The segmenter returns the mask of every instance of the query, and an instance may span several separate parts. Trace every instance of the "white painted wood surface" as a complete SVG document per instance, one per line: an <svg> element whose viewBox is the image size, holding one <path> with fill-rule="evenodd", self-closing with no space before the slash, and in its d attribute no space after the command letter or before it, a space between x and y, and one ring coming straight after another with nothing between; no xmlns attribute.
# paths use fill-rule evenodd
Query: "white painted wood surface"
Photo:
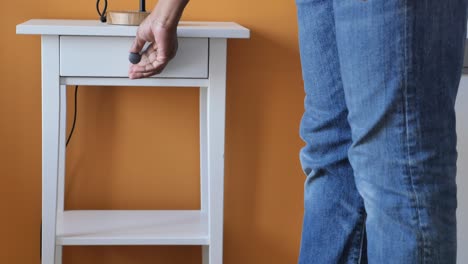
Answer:
<svg viewBox="0 0 468 264"><path fill-rule="evenodd" d="M57 192L57 224L63 221L64 208L65 188L65 169L66 159L66 147L67 133L66 129L67 101L67 94L65 85L60 85L60 105L59 114L60 118L59 122L59 167L58 171ZM55 258L55 264L62 264L62 255L63 247L60 245L56 245ZM57 227L56 230L57 233Z"/></svg>
<svg viewBox="0 0 468 264"><path fill-rule="evenodd" d="M17 34L55 35L70 36L70 35L87 36L136 36L137 26L125 26L109 25L96 20L62 20L40 19L33 19L21 24L17 26ZM179 37L214 38L250 38L250 33L248 29L232 22L207 22L185 21L180 21L177 32Z"/></svg>
<svg viewBox="0 0 468 264"><path fill-rule="evenodd" d="M55 263L55 246L57 213L57 207L58 197L57 192L59 169L59 161L60 123L60 101L59 66L59 36L42 36L42 264L48 264Z"/></svg>
<svg viewBox="0 0 468 264"><path fill-rule="evenodd" d="M224 152L227 38L249 38L249 30L233 23L193 22L182 22L178 29L180 40L179 54L162 74L149 79L133 80L126 78L129 64L127 60L128 52L132 39L136 32L136 27L111 26L94 21L72 20L32 20L17 26L17 33L22 34L42 34L42 156L43 177L42 210L43 223L42 252L42 264L62 264L62 245L202 245L203 264L221 264L223 255ZM200 87L200 170L201 206L200 210L145 211L137 210L111 210L107 211L89 210L64 211L66 120L66 85L197 87Z"/></svg>
<svg viewBox="0 0 468 264"><path fill-rule="evenodd" d="M209 199L208 195L209 181L207 169L207 134L207 106L208 82L205 86L201 86L199 90L199 119L200 125L199 129L200 137L200 195L201 212L208 213L209 204L208 199Z"/></svg>
<svg viewBox="0 0 468 264"><path fill-rule="evenodd" d="M72 211L65 211L63 221L58 223L57 236L57 244L60 245L208 245L209 243L207 215L202 213L198 210L163 210L159 211L151 210L74 210Z"/></svg>
<svg viewBox="0 0 468 264"><path fill-rule="evenodd" d="M87 86L91 85L102 86L135 86L158 87L160 86L165 87L207 87L209 81L206 79L185 79L163 78L150 78L134 80L127 78L96 77L60 77L60 83L64 85L80 85Z"/></svg>
<svg viewBox="0 0 468 264"><path fill-rule="evenodd" d="M135 38L130 37L94 37L72 36L62 36L60 39L60 72L61 76L83 77L127 77L130 64L128 58L129 54L129 50ZM171 60L162 73L154 76L158 78L208 78L208 38L179 38L179 44L177 55Z"/></svg>
<svg viewBox="0 0 468 264"><path fill-rule="evenodd" d="M208 201L210 245L209 249L203 247L203 263L222 263L223 255L223 228L224 180L224 153L225 131L225 111L226 89L226 55L227 43L226 39L210 39L210 77L207 96L207 161L208 185Z"/></svg>

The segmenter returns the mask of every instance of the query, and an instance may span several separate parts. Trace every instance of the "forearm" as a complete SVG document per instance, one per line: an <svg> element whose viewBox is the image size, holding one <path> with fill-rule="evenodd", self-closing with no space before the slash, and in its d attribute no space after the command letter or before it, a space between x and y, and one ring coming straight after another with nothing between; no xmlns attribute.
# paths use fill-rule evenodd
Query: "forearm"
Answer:
<svg viewBox="0 0 468 264"><path fill-rule="evenodd" d="M154 20L157 23L164 28L175 28L179 21L185 7L188 4L189 0L159 0L156 6L150 15Z"/></svg>

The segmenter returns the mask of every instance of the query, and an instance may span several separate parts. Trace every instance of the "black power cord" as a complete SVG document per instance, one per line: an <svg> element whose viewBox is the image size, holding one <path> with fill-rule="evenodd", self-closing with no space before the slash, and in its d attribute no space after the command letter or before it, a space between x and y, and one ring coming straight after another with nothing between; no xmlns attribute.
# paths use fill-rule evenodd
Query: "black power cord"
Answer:
<svg viewBox="0 0 468 264"><path fill-rule="evenodd" d="M73 120L72 127L66 142L66 147L67 147L70 141L72 136L75 129L77 114L77 100L78 90L78 86L79 85L75 86L74 97L74 115Z"/></svg>
<svg viewBox="0 0 468 264"><path fill-rule="evenodd" d="M67 147L72 137L73 133L75 129L77 114L77 100L78 90L79 86L77 85L75 86L74 95L74 114L72 126L71 130L67 138L66 144L66 148ZM42 221L41 219L40 232L40 258L42 261Z"/></svg>
<svg viewBox="0 0 468 264"><path fill-rule="evenodd" d="M106 0L104 0L104 6L102 11L101 13L100 5L100 1L102 0L97 0L96 4L96 8L97 12L98 13L100 17L100 21L103 23L107 22L107 14L106 16L107 11L108 1Z"/></svg>

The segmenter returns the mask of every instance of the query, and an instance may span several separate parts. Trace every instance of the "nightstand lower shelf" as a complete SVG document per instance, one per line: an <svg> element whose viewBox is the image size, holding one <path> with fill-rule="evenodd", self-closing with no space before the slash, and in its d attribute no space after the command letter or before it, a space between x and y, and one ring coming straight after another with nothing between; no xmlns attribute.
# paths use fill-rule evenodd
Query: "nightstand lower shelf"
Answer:
<svg viewBox="0 0 468 264"><path fill-rule="evenodd" d="M56 244L59 245L209 245L208 227L208 220L207 215L198 210L71 210L64 212L62 220L57 222Z"/></svg>

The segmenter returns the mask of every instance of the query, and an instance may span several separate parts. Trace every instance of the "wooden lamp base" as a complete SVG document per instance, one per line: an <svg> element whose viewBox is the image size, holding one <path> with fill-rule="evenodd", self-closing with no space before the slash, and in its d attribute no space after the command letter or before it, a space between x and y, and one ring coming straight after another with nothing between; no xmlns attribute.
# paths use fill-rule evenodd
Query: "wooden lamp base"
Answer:
<svg viewBox="0 0 468 264"><path fill-rule="evenodd" d="M139 26L143 21L150 13L149 12L129 11L109 11L107 15L107 24L118 25Z"/></svg>

